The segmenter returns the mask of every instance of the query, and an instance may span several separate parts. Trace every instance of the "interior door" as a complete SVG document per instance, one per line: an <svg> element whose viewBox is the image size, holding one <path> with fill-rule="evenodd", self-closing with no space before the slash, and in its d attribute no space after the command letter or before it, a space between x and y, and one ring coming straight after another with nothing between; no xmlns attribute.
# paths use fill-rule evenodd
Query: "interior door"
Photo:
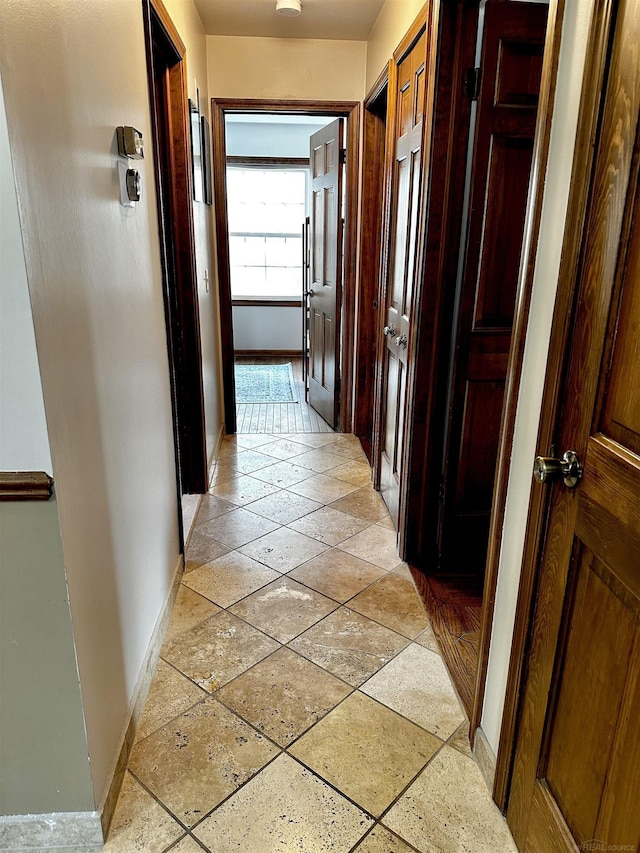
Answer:
<svg viewBox="0 0 640 853"><path fill-rule="evenodd" d="M396 113L392 148L393 164L391 191L391 214L389 224L389 247L382 370L382 397L380 451L380 491L394 521L398 525L407 385L407 363L411 333L413 298L419 241L419 216L421 197L423 126L425 102L426 36L424 30L397 68Z"/></svg>
<svg viewBox="0 0 640 853"><path fill-rule="evenodd" d="M547 6L534 3L488 0L485 12L481 67L481 81L476 115L469 215L462 285L453 352L450 407L445 454L439 538L440 569L483 577L501 417L529 184L546 27Z"/></svg>
<svg viewBox="0 0 640 853"><path fill-rule="evenodd" d="M637 850L640 843L640 502L640 188L638 180L640 85L640 0L620 0L618 11L579 274L564 383L557 388L561 405L555 440L557 451L575 450L585 466L581 482L571 490L561 480L540 488L552 488L542 558L523 702L521 708L508 820L521 851Z"/></svg>
<svg viewBox="0 0 640 853"><path fill-rule="evenodd" d="M309 403L331 427L335 428L338 419L340 364L340 319L342 272L342 239L343 235L342 202L343 167L341 161L341 152L343 148L343 119L338 119L310 137L310 165L312 184L309 237L310 241L309 306Z"/></svg>

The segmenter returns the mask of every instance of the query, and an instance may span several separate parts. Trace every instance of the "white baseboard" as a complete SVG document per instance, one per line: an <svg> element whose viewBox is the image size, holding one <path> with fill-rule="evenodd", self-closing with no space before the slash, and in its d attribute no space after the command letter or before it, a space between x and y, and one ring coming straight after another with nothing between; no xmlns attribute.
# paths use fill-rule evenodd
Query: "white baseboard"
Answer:
<svg viewBox="0 0 640 853"><path fill-rule="evenodd" d="M135 737L144 708L151 683L157 664L184 568L184 556L180 555L175 567L173 580L154 629L133 695L128 721L121 736L121 745L117 753L112 772L109 777L111 781L101 799L99 813L105 839L112 819L119 794L134 743Z"/></svg>
<svg viewBox="0 0 640 853"><path fill-rule="evenodd" d="M490 792L493 793L496 765L496 757L481 727L476 728L473 752L484 779Z"/></svg>
<svg viewBox="0 0 640 853"><path fill-rule="evenodd" d="M99 812L66 812L34 815L0 816L0 851L15 853L40 853L58 850L64 853L88 853L99 850L104 844L101 820Z"/></svg>
<svg viewBox="0 0 640 853"><path fill-rule="evenodd" d="M212 452L211 457L209 461L209 472L210 472L216 461L219 455L222 443L225 436L225 425L223 422L220 427L217 439Z"/></svg>

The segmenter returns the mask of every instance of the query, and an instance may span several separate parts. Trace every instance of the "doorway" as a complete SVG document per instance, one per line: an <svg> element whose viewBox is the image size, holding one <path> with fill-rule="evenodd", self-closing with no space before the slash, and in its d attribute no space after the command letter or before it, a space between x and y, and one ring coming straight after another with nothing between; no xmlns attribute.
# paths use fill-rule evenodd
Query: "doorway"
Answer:
<svg viewBox="0 0 640 853"><path fill-rule="evenodd" d="M310 161L310 141L334 120L327 117L264 113L228 113L225 118L228 234L235 365L237 431L301 432L326 421L320 415L326 415L327 429L333 426L332 414L320 410L312 394L308 352L312 347L308 332L310 254L307 250L313 195Z"/></svg>
<svg viewBox="0 0 640 853"><path fill-rule="evenodd" d="M475 71L467 77L472 100L466 187L467 204L462 228L448 346L443 387L442 449L431 476L431 491L438 495L424 520L433 537L423 584L427 605L435 630L469 715L473 709L480 656L480 639L489 530L500 430L516 303L536 127L547 22L547 6L535 3L510 3L503 0L489 0L480 6Z"/></svg>
<svg viewBox="0 0 640 853"><path fill-rule="evenodd" d="M546 6L532 3L509 3L504 0L462 0L439 8L438 28L426 14L396 51L390 71L384 206L396 229L385 229L380 259L381 283L377 326L378 364L389 362L376 383L378 398L374 463L397 513L400 554L411 565L460 696L471 715L476 691L488 526L512 320L518 276L544 46ZM424 136L410 144L408 134L421 120ZM418 113L410 93L413 79L422 100ZM399 231L399 204L410 227ZM466 559L459 546L469 542L473 559ZM412 213L411 200L418 198L417 209ZM415 264L407 264L408 246Z"/></svg>
<svg viewBox="0 0 640 853"><path fill-rule="evenodd" d="M358 345L355 352L354 403L354 420L353 431L359 437L369 463L373 466L374 452L374 416L376 373L376 345L378 321L384 198L385 162L390 70L387 65L374 85L364 103L363 136L363 176L361 214L360 271L356 318L357 327L356 334Z"/></svg>
<svg viewBox="0 0 640 853"><path fill-rule="evenodd" d="M194 238L189 130L185 62L186 48L162 4L149 0L143 0L143 11L152 127L164 302L172 403L178 496L179 505L184 494L203 494L207 488L207 461L199 313Z"/></svg>
<svg viewBox="0 0 640 853"><path fill-rule="evenodd" d="M252 346L253 352L248 354L243 347L236 347L234 339L234 314L241 309L255 309L255 305L237 304L232 290L232 268L238 255L232 257L230 239L235 240L235 232L230 232L229 188L228 169L243 165L228 150L230 139L227 131L239 117L250 117L248 122L260 125L290 123L324 125L332 118L343 118L345 125L345 141L336 154L342 160L346 175L344 207L339 207L340 221L344 220L344 237L340 226L340 235L344 242L344 265L341 251L339 257L342 286L338 307L339 313L333 327L339 354L335 367L339 380L335 390L336 406L340 409L336 424L343 432L351 429L353 338L352 322L355 297L355 254L358 166L358 124L359 104L353 103L242 101L226 101L212 99L212 119L214 138L214 166L217 216L216 215L222 333L222 353L226 430L229 435L238 429L235 386L235 367L236 357L277 355L273 351L258 353L261 347ZM295 309L302 315L312 310L310 292L312 288L300 286L297 299L289 299L287 305L277 305L278 300L271 297L269 309ZM288 164L293 171L309 166L309 152L306 158L294 157ZM301 323L296 344L304 362L307 336L303 336ZM274 162L273 155L263 156L261 165L276 169L288 165ZM282 330L281 324L269 322L269 328ZM287 348L293 356L294 345ZM289 239L292 243L295 239L292 231ZM312 372L304 370L305 379Z"/></svg>

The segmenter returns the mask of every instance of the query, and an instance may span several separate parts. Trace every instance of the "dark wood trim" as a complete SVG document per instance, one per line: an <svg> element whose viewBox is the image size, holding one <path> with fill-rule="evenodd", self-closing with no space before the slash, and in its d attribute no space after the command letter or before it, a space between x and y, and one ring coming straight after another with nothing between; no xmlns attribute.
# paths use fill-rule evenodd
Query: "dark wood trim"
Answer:
<svg viewBox="0 0 640 853"><path fill-rule="evenodd" d="M410 440L405 441L404 481L401 499L400 548L405 559L424 570L434 570L436 565L436 532L443 446L448 379L448 367L442 353L449 353L462 226L466 166L470 127L471 101L463 95L463 72L475 62L479 0L458 0L440 5L438 18L431 24L433 41L429 50L438 56L437 66L430 70L434 84L430 141L425 150L425 183L423 195L423 253L415 298L416 332L412 347L412 370L408 378L407 422L411 424Z"/></svg>
<svg viewBox="0 0 640 853"><path fill-rule="evenodd" d="M42 471L23 471L19 472L0 472L0 501L46 501L50 499L53 493L54 479Z"/></svg>
<svg viewBox="0 0 640 853"><path fill-rule="evenodd" d="M258 298L256 299L232 299L232 307L302 307L302 300L290 299L292 300L278 299L271 300Z"/></svg>
<svg viewBox="0 0 640 853"><path fill-rule="evenodd" d="M359 129L360 103L351 101L298 101L258 99L215 99L211 100L213 144L214 195L215 199L222 355L226 433L230 434L236 432L235 387L233 373L233 339L228 236L228 220L226 204L226 168L225 117L226 113L274 113L344 117L346 121L347 177L346 184L346 225L344 243L343 308L340 333L343 358L340 391L340 427L342 431L351 432L353 419L352 404L353 394L354 328L356 285L359 171Z"/></svg>
<svg viewBox="0 0 640 853"><path fill-rule="evenodd" d="M143 8L147 11L150 4L155 14L165 33L172 43L178 55L182 60L186 55L186 47L167 10L162 0L143 0Z"/></svg>
<svg viewBox="0 0 640 853"><path fill-rule="evenodd" d="M342 310L340 335L341 334L342 367L340 393L340 428L342 432L349 433L353 431L353 386L355 346L355 323L357 280L358 217L360 169L359 165L360 153L360 103L355 103L346 118L346 157L347 163L345 189L346 195L346 225L344 234L343 251L344 260Z"/></svg>
<svg viewBox="0 0 640 853"><path fill-rule="evenodd" d="M551 0L548 15L536 129L532 159L530 187L522 244L521 264L517 292L501 422L485 575L479 652L474 703L470 719L470 739L473 746L476 730L480 724L484 699L500 552L518 395L520 387L525 344L539 236L558 68L565 0Z"/></svg>
<svg viewBox="0 0 640 853"><path fill-rule="evenodd" d="M232 99L214 98L216 104L226 113L281 113L295 115L318 115L330 117L342 115L347 116L359 102L349 101L265 99Z"/></svg>
<svg viewBox="0 0 640 853"><path fill-rule="evenodd" d="M249 357L263 358L267 357L288 358L302 358L302 351L298 349L299 350L235 350L235 357Z"/></svg>
<svg viewBox="0 0 640 853"><path fill-rule="evenodd" d="M393 53L393 61L397 67L406 56L420 36L424 29L429 25L429 21L435 10L436 3L432 3L432 0L427 0L412 23Z"/></svg>
<svg viewBox="0 0 640 853"><path fill-rule="evenodd" d="M214 201L218 272L219 282L219 303L224 411L225 415L225 431L227 435L235 434L237 428L236 421L233 326L230 275L226 177L226 151L225 112L219 101L211 99L211 118L212 126Z"/></svg>
<svg viewBox="0 0 640 853"><path fill-rule="evenodd" d="M365 110L369 110L373 109L376 102L378 102L388 88L389 84L391 59L381 71L378 77L371 87L364 101L364 106Z"/></svg>
<svg viewBox="0 0 640 853"><path fill-rule="evenodd" d="M375 489L379 489L381 480L381 452L383 424L382 417L384 402L384 350L386 339L383 333L387 300L387 286L389 274L390 237L391 233L391 210L393 187L395 136L397 117L397 94L398 66L393 59L388 62L388 91L386 124L384 169L382 185L381 236L377 301L379 306L375 329L374 346L375 356L373 425L372 448L372 482Z"/></svg>
<svg viewBox="0 0 640 853"><path fill-rule="evenodd" d="M537 449L546 455L551 449L559 409L570 323L581 246L583 238L594 159L594 153L608 53L613 11L611 3L596 5L591 23L585 63L585 77L583 83L561 260L538 434ZM543 542L551 490L533 489L531 492L513 637L502 724L497 758L494 800L503 811L509 800L514 756L532 622L532 614L538 580L540 550Z"/></svg>
<svg viewBox="0 0 640 853"><path fill-rule="evenodd" d="M229 155L227 158L227 164L233 166L243 166L255 168L271 168L292 167L309 168L309 161L307 158L273 157L233 156Z"/></svg>
<svg viewBox="0 0 640 853"><path fill-rule="evenodd" d="M207 487L207 461L203 379L193 213L189 113L186 79L185 47L161 0L142 0L152 122L152 133L165 309L178 473L181 493L204 493ZM159 98L154 59L163 57L162 104Z"/></svg>
<svg viewBox="0 0 640 853"><path fill-rule="evenodd" d="M380 274L383 262L382 253L382 224L384 216L384 195L386 128L388 110L390 69L388 63L381 73L364 102L363 129L363 165L360 238L360 267L357 299L356 330L355 334L359 345L355 348L354 383L354 403L353 432L360 438L370 463L372 462L376 365L376 335L378 328L378 298Z"/></svg>

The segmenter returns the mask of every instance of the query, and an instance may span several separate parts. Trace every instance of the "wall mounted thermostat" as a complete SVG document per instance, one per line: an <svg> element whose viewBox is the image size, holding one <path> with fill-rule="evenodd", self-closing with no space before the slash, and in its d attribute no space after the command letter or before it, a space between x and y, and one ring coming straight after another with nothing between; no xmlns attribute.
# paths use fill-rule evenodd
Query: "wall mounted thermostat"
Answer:
<svg viewBox="0 0 640 853"><path fill-rule="evenodd" d="M143 159L144 155L143 146L143 137L141 132L134 128L129 126L118 126L116 130L118 149L118 153L122 156L134 159Z"/></svg>

